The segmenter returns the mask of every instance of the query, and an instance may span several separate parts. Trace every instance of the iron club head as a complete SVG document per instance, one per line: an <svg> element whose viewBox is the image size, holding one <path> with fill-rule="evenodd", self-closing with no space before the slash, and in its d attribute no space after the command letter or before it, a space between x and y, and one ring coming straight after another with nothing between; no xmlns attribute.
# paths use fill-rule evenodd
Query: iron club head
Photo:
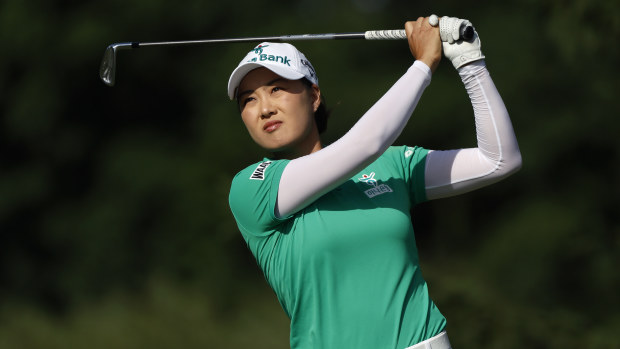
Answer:
<svg viewBox="0 0 620 349"><path fill-rule="evenodd" d="M107 47L104 53L99 72L100 77L105 84L110 87L114 86L115 82L116 64L116 60L117 50L121 49L125 49L132 48L132 43L118 43L116 44L112 44Z"/></svg>

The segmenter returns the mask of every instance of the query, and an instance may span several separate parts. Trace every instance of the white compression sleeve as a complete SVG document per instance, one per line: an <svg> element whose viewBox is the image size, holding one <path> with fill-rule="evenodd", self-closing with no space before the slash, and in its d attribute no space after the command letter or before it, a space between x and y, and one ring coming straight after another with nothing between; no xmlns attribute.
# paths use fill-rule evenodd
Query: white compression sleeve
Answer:
<svg viewBox="0 0 620 349"><path fill-rule="evenodd" d="M408 70L364 115L346 134L332 144L316 152L290 161L284 170L280 181L275 214L279 217L285 217L303 208L321 196L345 182L353 175L378 158L396 139L401 133L419 100L424 90L430 82L431 74L430 68L420 61L416 61ZM313 173L312 180L308 180L308 173Z"/></svg>
<svg viewBox="0 0 620 349"><path fill-rule="evenodd" d="M474 148L443 151L429 151L426 162L425 178L426 192L429 200L461 194L496 182L517 171L521 166L521 156L508 112L497 90L483 61L479 61L463 67L458 70L472 103L474 113L478 147Z"/></svg>

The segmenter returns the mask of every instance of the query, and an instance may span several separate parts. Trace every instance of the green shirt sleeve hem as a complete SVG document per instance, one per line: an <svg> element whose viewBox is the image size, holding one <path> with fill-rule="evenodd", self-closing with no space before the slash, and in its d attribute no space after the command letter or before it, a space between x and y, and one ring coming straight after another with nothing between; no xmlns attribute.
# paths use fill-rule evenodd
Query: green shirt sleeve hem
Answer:
<svg viewBox="0 0 620 349"><path fill-rule="evenodd" d="M418 151L415 152L415 157L413 160L415 164L413 176L414 176L414 185L415 199L414 204L418 204L423 202L428 201L426 194L425 180L425 176L426 158L429 151L430 150L418 147Z"/></svg>
<svg viewBox="0 0 620 349"><path fill-rule="evenodd" d="M272 189L270 193L269 201L270 215L273 221L280 222L286 221L294 215L292 214L285 217L276 217L275 211L279 189L279 183L281 179L284 170L288 164L290 160L286 160L278 163L274 172L271 178L271 183Z"/></svg>

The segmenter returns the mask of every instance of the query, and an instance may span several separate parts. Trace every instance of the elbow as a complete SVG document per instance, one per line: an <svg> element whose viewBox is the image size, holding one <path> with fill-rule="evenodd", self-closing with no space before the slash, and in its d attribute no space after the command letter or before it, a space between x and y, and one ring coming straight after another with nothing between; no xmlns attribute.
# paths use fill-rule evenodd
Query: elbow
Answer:
<svg viewBox="0 0 620 349"><path fill-rule="evenodd" d="M369 159L373 159L373 161L378 158L386 151L389 146L389 144L385 145L380 142L372 142L372 144L367 145L366 150L365 148L366 155Z"/></svg>
<svg viewBox="0 0 620 349"><path fill-rule="evenodd" d="M522 165L522 157L520 152L518 149L503 161L502 168L503 177L507 177L517 172L521 169Z"/></svg>
<svg viewBox="0 0 620 349"><path fill-rule="evenodd" d="M352 149L356 149L356 153L359 157L371 162L375 160L379 157L386 151L389 146L381 137L369 137L359 142L352 147Z"/></svg>
<svg viewBox="0 0 620 349"><path fill-rule="evenodd" d="M515 158L514 172L516 172L520 170L522 166L522 157L520 152L517 152L516 159Z"/></svg>

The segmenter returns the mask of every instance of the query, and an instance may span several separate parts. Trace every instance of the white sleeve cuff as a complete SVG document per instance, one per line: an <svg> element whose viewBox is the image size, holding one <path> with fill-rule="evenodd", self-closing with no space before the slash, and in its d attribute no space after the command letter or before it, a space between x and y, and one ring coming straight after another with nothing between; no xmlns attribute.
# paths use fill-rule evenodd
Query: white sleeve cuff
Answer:
<svg viewBox="0 0 620 349"><path fill-rule="evenodd" d="M422 71L427 75L427 79L430 80L432 73L431 69L424 63L421 61L417 60L413 63L413 67L417 68Z"/></svg>

